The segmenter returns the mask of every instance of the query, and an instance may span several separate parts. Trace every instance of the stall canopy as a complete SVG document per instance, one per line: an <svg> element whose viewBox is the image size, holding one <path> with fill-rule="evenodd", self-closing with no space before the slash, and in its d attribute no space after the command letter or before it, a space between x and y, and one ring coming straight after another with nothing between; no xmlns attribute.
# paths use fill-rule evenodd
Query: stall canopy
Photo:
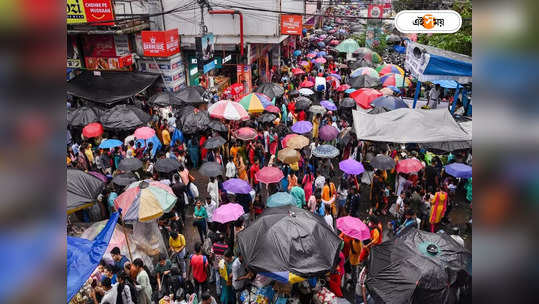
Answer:
<svg viewBox="0 0 539 304"><path fill-rule="evenodd" d="M93 272L101 260L107 248L114 231L119 215L116 211L110 218L104 229L97 235L93 241L87 239L67 236L67 303L69 303L72 297L77 293Z"/></svg>
<svg viewBox="0 0 539 304"><path fill-rule="evenodd" d="M132 97L148 88L154 83L158 76L149 74L129 72L113 72L101 71L99 76L95 76L92 71L85 71L78 76L67 83L67 93L74 96L79 97L99 103L104 104L109 104Z"/></svg>
<svg viewBox="0 0 539 304"><path fill-rule="evenodd" d="M431 110L411 109L401 108L389 112L373 115L353 110L354 129L358 139L384 142L407 143L426 143L439 142L468 141L472 139L471 135L465 132L453 118L447 109Z"/></svg>

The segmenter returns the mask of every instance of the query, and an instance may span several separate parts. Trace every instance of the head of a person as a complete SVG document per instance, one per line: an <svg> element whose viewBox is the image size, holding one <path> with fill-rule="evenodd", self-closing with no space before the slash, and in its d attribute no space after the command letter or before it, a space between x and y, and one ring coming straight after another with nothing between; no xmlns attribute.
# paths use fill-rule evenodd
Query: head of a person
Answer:
<svg viewBox="0 0 539 304"><path fill-rule="evenodd" d="M122 257L121 254L119 247L115 247L111 250L110 254L114 261L120 261Z"/></svg>
<svg viewBox="0 0 539 304"><path fill-rule="evenodd" d="M435 87L436 90L439 90L440 88L440 84L436 84Z"/></svg>
<svg viewBox="0 0 539 304"><path fill-rule="evenodd" d="M215 177L211 177L209 178L210 182L214 183L213 182L215 181Z"/></svg>
<svg viewBox="0 0 539 304"><path fill-rule="evenodd" d="M406 209L404 215L406 219L410 219L414 217L415 215L415 213L413 209L409 208L410 209Z"/></svg>
<svg viewBox="0 0 539 304"><path fill-rule="evenodd" d="M211 204L212 199L211 198L210 196L209 196L205 198L206 204Z"/></svg>
<svg viewBox="0 0 539 304"><path fill-rule="evenodd" d="M196 207L200 208L202 205L202 201L201 200L197 200L196 205Z"/></svg>
<svg viewBox="0 0 539 304"><path fill-rule="evenodd" d="M204 291L201 295L201 304L211 304L212 302L212 298L210 294L206 291Z"/></svg>
<svg viewBox="0 0 539 304"><path fill-rule="evenodd" d="M173 239L177 239L178 237L179 236L177 231L172 231L170 235L172 238Z"/></svg>
<svg viewBox="0 0 539 304"><path fill-rule="evenodd" d="M229 263L232 262L233 258L233 253L232 248L231 250L230 248L225 251L224 256L225 261Z"/></svg>
<svg viewBox="0 0 539 304"><path fill-rule="evenodd" d="M162 267L163 266L166 264L167 256L165 253L161 253L159 256L159 263Z"/></svg>
<svg viewBox="0 0 539 304"><path fill-rule="evenodd" d="M184 169L183 165L180 165L178 171L182 172L183 170L184 172L185 167Z"/></svg>
<svg viewBox="0 0 539 304"><path fill-rule="evenodd" d="M148 144L148 148L151 150L153 147L153 142L149 142Z"/></svg>
<svg viewBox="0 0 539 304"><path fill-rule="evenodd" d="M127 281L127 277L128 277L125 271L122 271L118 273L117 278L118 282L122 284Z"/></svg>
<svg viewBox="0 0 539 304"><path fill-rule="evenodd" d="M367 225L371 228L375 227L378 221L376 217L374 216L369 216L367 221Z"/></svg>
<svg viewBox="0 0 539 304"><path fill-rule="evenodd" d="M200 242L196 242L194 248L195 252L198 254L200 254L202 249L202 244Z"/></svg>
<svg viewBox="0 0 539 304"><path fill-rule="evenodd" d="M236 228L240 228L242 227L244 223L243 222L243 217L240 217L239 219L234 222L234 227Z"/></svg>
<svg viewBox="0 0 539 304"><path fill-rule="evenodd" d="M113 271L112 266L108 265L107 264L104 268L104 273L106 277L112 277L113 275Z"/></svg>
<svg viewBox="0 0 539 304"><path fill-rule="evenodd" d="M132 264L134 268L136 271L140 271L143 268L144 264L142 260L143 259L138 258L134 260Z"/></svg>
<svg viewBox="0 0 539 304"><path fill-rule="evenodd" d="M111 279L107 277L106 277L102 280L101 284L102 282L102 286L105 290L109 291L112 287Z"/></svg>

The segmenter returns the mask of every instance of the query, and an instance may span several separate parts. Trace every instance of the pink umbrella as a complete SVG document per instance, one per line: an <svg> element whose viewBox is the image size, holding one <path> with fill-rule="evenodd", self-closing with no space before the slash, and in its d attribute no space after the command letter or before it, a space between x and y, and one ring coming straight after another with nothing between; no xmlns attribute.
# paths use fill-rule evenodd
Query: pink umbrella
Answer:
<svg viewBox="0 0 539 304"><path fill-rule="evenodd" d="M298 136L298 134L289 134L285 136L281 141L282 147L285 148L288 146L286 144L289 139L295 136Z"/></svg>
<svg viewBox="0 0 539 304"><path fill-rule="evenodd" d="M359 218L348 216L337 218L336 223L337 228L341 231L346 235L355 239L363 241L371 238L370 230L366 224L362 222Z"/></svg>
<svg viewBox="0 0 539 304"><path fill-rule="evenodd" d="M304 60L300 62L300 65L303 66L308 66L309 64L309 62Z"/></svg>
<svg viewBox="0 0 539 304"><path fill-rule="evenodd" d="M277 107L273 105L268 105L270 106L267 106L264 110L268 112L273 113L279 114L280 113L280 109Z"/></svg>
<svg viewBox="0 0 539 304"><path fill-rule="evenodd" d="M340 43L339 40L331 40L330 43L330 45L338 45Z"/></svg>
<svg viewBox="0 0 539 304"><path fill-rule="evenodd" d="M149 127L139 127L141 128L137 128L134 133L135 138L140 139L148 139L153 137L154 135L155 137L155 130Z"/></svg>
<svg viewBox="0 0 539 304"><path fill-rule="evenodd" d="M244 214L244 210L242 206L240 204L234 203L229 203L221 206L214 211L212 218L213 221L218 222L223 224L226 223L230 222L235 221L241 216Z"/></svg>
<svg viewBox="0 0 539 304"><path fill-rule="evenodd" d="M346 84L342 84L336 88L337 91L342 92L343 92L351 88L350 85Z"/></svg>
<svg viewBox="0 0 539 304"><path fill-rule="evenodd" d="M398 173L404 173L406 174L411 173L415 173L419 171L423 168L423 166L420 161L414 158L412 158L408 159L402 160L398 162L395 168Z"/></svg>
<svg viewBox="0 0 539 304"><path fill-rule="evenodd" d="M251 140L255 139L258 135L258 133L254 129L247 127L243 127L233 132L233 136L244 141Z"/></svg>
<svg viewBox="0 0 539 304"><path fill-rule="evenodd" d="M312 53L310 53L306 55L306 57L311 58L315 58L316 56L316 54Z"/></svg>
<svg viewBox="0 0 539 304"><path fill-rule="evenodd" d="M326 59L322 57L320 57L316 59L315 60L316 63L322 64L326 63Z"/></svg>
<svg viewBox="0 0 539 304"><path fill-rule="evenodd" d="M292 73L295 75L305 74L305 71L301 70L303 69L298 68L294 68L293 70L292 68Z"/></svg>
<svg viewBox="0 0 539 304"><path fill-rule="evenodd" d="M280 182L284 176L282 171L279 168L275 167L264 167L256 173L255 176L258 181L265 184L276 183Z"/></svg>
<svg viewBox="0 0 539 304"><path fill-rule="evenodd" d="M310 81L306 80L304 81L299 85L302 87L313 87L314 85L314 83Z"/></svg>

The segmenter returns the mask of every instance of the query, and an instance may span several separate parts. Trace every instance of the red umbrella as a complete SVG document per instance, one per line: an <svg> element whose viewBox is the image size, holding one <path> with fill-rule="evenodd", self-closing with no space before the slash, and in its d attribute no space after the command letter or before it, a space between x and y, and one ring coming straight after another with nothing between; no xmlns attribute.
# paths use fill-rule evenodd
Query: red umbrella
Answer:
<svg viewBox="0 0 539 304"><path fill-rule="evenodd" d="M330 43L330 45L338 45L340 43L339 40L331 40Z"/></svg>
<svg viewBox="0 0 539 304"><path fill-rule="evenodd" d="M420 161L414 158L412 158L408 159L402 160L398 162L395 168L397 172L402 173L407 173L405 174L411 173L415 173L419 171L423 168L423 166Z"/></svg>
<svg viewBox="0 0 539 304"><path fill-rule="evenodd" d="M347 84L340 84L342 85L338 86L336 90L340 92L344 92L346 90L351 88L351 86Z"/></svg>
<svg viewBox="0 0 539 304"><path fill-rule="evenodd" d="M350 94L350 97L354 99L358 105L360 105L362 108L367 109L372 108L371 104L370 103L375 99L381 96L383 96L383 94L377 90L369 88L362 88L360 89L355 91Z"/></svg>
<svg viewBox="0 0 539 304"><path fill-rule="evenodd" d="M314 83L310 81L306 80L304 81L299 85L302 87L307 87L305 88L312 87L314 86Z"/></svg>
<svg viewBox="0 0 539 304"><path fill-rule="evenodd" d="M97 137L103 134L103 127L100 123L94 122L96 123L91 123L85 126L82 131L82 134L87 138Z"/></svg>
<svg viewBox="0 0 539 304"><path fill-rule="evenodd" d="M247 127L243 127L233 132L234 137L238 138L239 139L247 141L247 140L251 140L255 139L258 135L258 133L254 129Z"/></svg>
<svg viewBox="0 0 539 304"><path fill-rule="evenodd" d="M298 68L294 68L293 70L292 68L292 72L294 75L298 75L305 74L305 71L301 70L303 69Z"/></svg>
<svg viewBox="0 0 539 304"><path fill-rule="evenodd" d="M155 130L151 128L147 127L139 127L141 128L137 128L134 133L135 138L140 139L147 139L152 138L155 134Z"/></svg>
<svg viewBox="0 0 539 304"><path fill-rule="evenodd" d="M263 167L262 169L258 171L255 175L257 181L267 184L280 182L283 177L284 177L283 173L279 168L275 167Z"/></svg>
<svg viewBox="0 0 539 304"><path fill-rule="evenodd" d="M226 89L229 90L232 95L236 95L242 93L244 90L244 86L240 83L235 83L233 84Z"/></svg>
<svg viewBox="0 0 539 304"><path fill-rule="evenodd" d="M279 114L280 113L280 109L276 106L272 105L268 105L270 106L267 106L264 110L268 112L273 113Z"/></svg>

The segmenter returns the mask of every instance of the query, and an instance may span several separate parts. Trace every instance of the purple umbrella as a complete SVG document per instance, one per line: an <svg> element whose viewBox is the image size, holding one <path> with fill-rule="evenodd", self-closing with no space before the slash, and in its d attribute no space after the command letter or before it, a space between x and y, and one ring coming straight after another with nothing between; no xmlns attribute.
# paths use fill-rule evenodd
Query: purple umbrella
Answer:
<svg viewBox="0 0 539 304"><path fill-rule="evenodd" d="M240 204L234 203L229 203L221 206L215 210L212 216L212 220L215 222L218 222L223 224L229 222L235 221L241 216L244 214L244 210L242 206Z"/></svg>
<svg viewBox="0 0 539 304"><path fill-rule="evenodd" d="M328 76L332 76L340 80L342 80L341 76L338 74L333 73Z"/></svg>
<svg viewBox="0 0 539 304"><path fill-rule="evenodd" d="M223 183L223 188L228 192L239 194L248 194L252 189L250 185L245 181L241 179L237 178L233 178L228 180Z"/></svg>
<svg viewBox="0 0 539 304"><path fill-rule="evenodd" d="M364 172L365 171L363 165L359 162L353 159L347 159L340 162L339 163L339 168L344 172L351 175L358 175Z"/></svg>
<svg viewBox="0 0 539 304"><path fill-rule="evenodd" d="M319 138L325 141L330 141L334 139L338 136L339 132L335 127L329 125L325 125L319 129Z"/></svg>
<svg viewBox="0 0 539 304"><path fill-rule="evenodd" d="M323 100L320 102L320 106L321 105L328 110L332 111L336 111L337 109L336 105L332 102L328 100Z"/></svg>
<svg viewBox="0 0 539 304"><path fill-rule="evenodd" d="M450 175L459 178L471 178L472 176L472 167L462 163L451 163L453 164L446 165L445 168L445 172Z"/></svg>
<svg viewBox="0 0 539 304"><path fill-rule="evenodd" d="M108 180L106 176L98 172L93 171L89 171L88 174L90 174L94 176L104 182L107 182Z"/></svg>
<svg viewBox="0 0 539 304"><path fill-rule="evenodd" d="M313 126L311 122L307 121L300 121L291 126L291 130L296 133L300 134L304 134L312 131Z"/></svg>

